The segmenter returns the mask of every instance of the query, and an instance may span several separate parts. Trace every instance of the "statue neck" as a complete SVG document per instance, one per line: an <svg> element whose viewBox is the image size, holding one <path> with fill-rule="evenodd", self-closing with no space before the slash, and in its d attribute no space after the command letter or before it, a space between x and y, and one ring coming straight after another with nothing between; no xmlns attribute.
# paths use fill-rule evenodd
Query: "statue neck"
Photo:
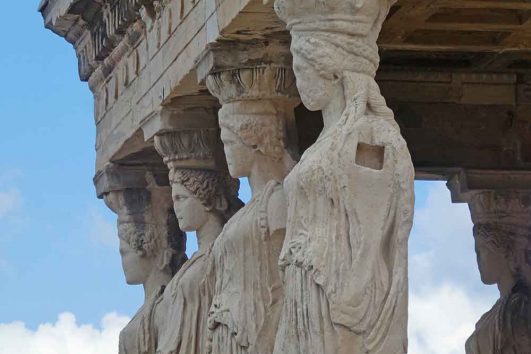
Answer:
<svg viewBox="0 0 531 354"><path fill-rule="evenodd" d="M346 107L345 94L343 86L338 84L334 86L335 90L331 97L331 101L322 109L323 121L323 125L324 125L322 133L327 132L331 128L336 125L343 113Z"/></svg>
<svg viewBox="0 0 531 354"><path fill-rule="evenodd" d="M261 192L269 181L274 180L282 183L288 172L287 169L283 161L276 161L260 153L256 153L256 160L253 165L253 167L248 177L249 183L253 196Z"/></svg>
<svg viewBox="0 0 531 354"><path fill-rule="evenodd" d="M210 247L217 237L221 232L223 228L223 222L219 216L213 213L210 213L210 216L203 226L195 232L196 233L198 244L198 248L199 252L204 252Z"/></svg>
<svg viewBox="0 0 531 354"><path fill-rule="evenodd" d="M145 304L152 297L154 293L158 292L161 287L167 285L171 279L171 275L165 271L161 270L156 266L154 266L152 271L149 275L146 281L143 285L144 289L144 298Z"/></svg>
<svg viewBox="0 0 531 354"><path fill-rule="evenodd" d="M509 296L512 290L515 285L516 281L515 277L509 271L507 275L501 277L501 279L497 284L500 294L501 297L504 297Z"/></svg>

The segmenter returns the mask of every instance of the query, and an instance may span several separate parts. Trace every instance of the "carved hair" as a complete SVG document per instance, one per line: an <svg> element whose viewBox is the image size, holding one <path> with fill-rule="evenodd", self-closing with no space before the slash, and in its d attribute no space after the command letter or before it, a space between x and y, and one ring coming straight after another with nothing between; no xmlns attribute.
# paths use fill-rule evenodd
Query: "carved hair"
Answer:
<svg viewBox="0 0 531 354"><path fill-rule="evenodd" d="M185 188L194 196L199 199L206 208L217 212L225 222L233 216L235 212L244 205L238 197L239 184L239 180L233 178L227 173L221 173L209 170L183 169L172 169L170 172L170 182L182 185Z"/></svg>

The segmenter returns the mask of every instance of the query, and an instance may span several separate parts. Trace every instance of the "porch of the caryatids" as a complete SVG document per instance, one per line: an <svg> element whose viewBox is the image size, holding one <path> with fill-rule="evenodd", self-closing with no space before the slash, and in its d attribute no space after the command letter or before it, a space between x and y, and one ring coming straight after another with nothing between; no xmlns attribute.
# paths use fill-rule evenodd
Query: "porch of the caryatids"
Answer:
<svg viewBox="0 0 531 354"><path fill-rule="evenodd" d="M483 171L463 171L451 179L448 184L454 202L468 202L474 227L473 231L478 264L482 282L489 285L497 284L501 297L488 312L477 322L475 330L466 343L466 354L511 354L531 352L531 224L531 173L518 171L508 172Z"/></svg>
<svg viewBox="0 0 531 354"><path fill-rule="evenodd" d="M94 178L98 197L103 198L110 209L117 214L118 235L123 269L127 284L144 286L145 301L129 323L120 333L119 346L119 354L136 354L155 353L156 343L154 332L153 314L167 284L186 260L185 250L186 244L185 234L180 230L172 208L172 201L167 168L162 164L128 166L110 163Z"/></svg>
<svg viewBox="0 0 531 354"><path fill-rule="evenodd" d="M212 298L207 275L207 267L210 262L212 246L225 224L243 204L238 198L239 181L231 177L227 170L219 135L217 112L219 105L216 99L207 94L176 98L142 125L146 140L153 139L154 145L169 170L169 180L172 192L174 210L182 230L196 233L198 249L184 265L169 283L154 312L154 325L156 336L156 354L186 354L193 353L202 354L207 351L207 320Z"/></svg>
<svg viewBox="0 0 531 354"><path fill-rule="evenodd" d="M211 354L272 353L282 302L282 283L279 276L278 259L285 234L287 210L282 182L297 161L297 144L294 114L293 110L299 103L289 57L288 46L272 42L265 43L216 45L198 64L199 79L204 79L211 93L220 100L222 107L219 113L221 136L230 174L236 178L247 177L252 191L251 201L230 219L218 239L214 242L210 272L213 280L213 300L209 317L209 339Z"/></svg>
<svg viewBox="0 0 531 354"><path fill-rule="evenodd" d="M407 257L408 239L412 224L414 204L414 169L409 152L392 112L387 106L374 79L379 63L377 40L383 22L395 0L302 1L292 0L275 0L275 10L290 32L294 71L301 100L310 111L322 110L324 127L316 142L307 149L284 183L288 201L288 222L285 241L280 260L284 283L284 302L274 354L335 354L358 353L401 354L407 352L407 298L408 290Z"/></svg>

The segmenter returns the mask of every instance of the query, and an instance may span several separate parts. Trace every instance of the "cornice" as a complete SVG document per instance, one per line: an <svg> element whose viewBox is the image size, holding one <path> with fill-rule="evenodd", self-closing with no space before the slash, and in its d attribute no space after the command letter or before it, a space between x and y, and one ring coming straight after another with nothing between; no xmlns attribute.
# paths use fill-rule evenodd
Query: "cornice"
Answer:
<svg viewBox="0 0 531 354"><path fill-rule="evenodd" d="M124 48L128 48L132 41L138 40L144 31L143 16L157 16L158 12L154 10L154 0L42 0L38 9L43 16L45 27L64 38L74 46L79 63L79 76L82 81L88 81L101 65L103 73L113 70L108 66L113 66L117 58L113 53L117 48L120 56ZM112 56L111 60L107 59Z"/></svg>

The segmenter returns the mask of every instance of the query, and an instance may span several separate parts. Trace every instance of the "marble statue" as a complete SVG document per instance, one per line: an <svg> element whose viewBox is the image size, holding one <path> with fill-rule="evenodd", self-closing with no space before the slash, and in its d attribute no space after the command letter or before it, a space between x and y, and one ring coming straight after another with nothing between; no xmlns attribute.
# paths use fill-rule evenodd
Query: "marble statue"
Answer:
<svg viewBox="0 0 531 354"><path fill-rule="evenodd" d="M181 229L187 232L196 231L198 243L198 249L169 283L156 309L155 318L158 339L157 354L202 354L206 352L205 343L208 313L211 301L205 278L207 265L212 244L220 233L225 223L243 204L237 197L239 185L238 181L225 174L210 170L176 169L171 172L170 177L175 210Z"/></svg>
<svg viewBox="0 0 531 354"><path fill-rule="evenodd" d="M414 169L408 150L392 112L387 106L374 79L379 62L376 40L393 0L306 1L276 0L275 9L280 18L286 22L292 38L293 67L302 103L310 110L322 110L324 127L316 142L307 149L284 183L288 206L286 237L280 258L284 284L284 302L274 350L275 354L333 354L360 353L402 354L407 352L407 256L408 238L412 224L414 201Z"/></svg>
<svg viewBox="0 0 531 354"><path fill-rule="evenodd" d="M156 149L169 169L169 176L172 192L174 211L182 230L189 232L195 231L198 243L198 249L173 278L155 305L153 335L156 339L156 354L206 354L206 343L207 319L212 297L209 290L207 279L207 266L213 242L217 238L226 222L243 204L238 198L239 181L229 175L222 154L219 154L221 143L219 139L219 128L211 125L217 121L217 116L214 110L200 110L198 115L196 108L188 111L178 111L176 118L184 121L189 118L196 123L196 127L192 129L181 128L160 133L155 136L154 143ZM200 118L203 124L197 124Z"/></svg>
<svg viewBox="0 0 531 354"><path fill-rule="evenodd" d="M208 321L210 353L217 354L271 353L281 308L282 288L278 267L278 258L285 234L286 208L282 184L283 179L295 163L295 155L291 150L287 140L289 123L293 117L293 109L297 101L289 92L294 92L291 84L286 85L290 72L282 68L262 67L221 72L208 77L207 84L211 92L221 100L222 107L219 113L219 121L229 172L235 178L248 177L252 192L252 199L228 221L222 232L213 244L210 270L213 293L213 299Z"/></svg>
<svg viewBox="0 0 531 354"><path fill-rule="evenodd" d="M466 354L518 354L531 353L531 282L530 273L531 267L527 259L527 248L531 238L531 209L528 205L518 203L522 198L504 198L492 192L486 192L474 197L470 205L474 224L474 234L478 265L482 282L489 285L496 284L500 293L500 297L491 310L484 314L476 325L475 331L466 343ZM512 199L512 203L505 202Z"/></svg>
<svg viewBox="0 0 531 354"><path fill-rule="evenodd" d="M156 341L153 335L153 315L156 305L163 293L165 287L186 259L185 252L185 234L180 230L172 208L171 190L168 184L167 171L155 174L147 171L133 169L131 174L126 167L121 169L111 164L103 171L109 176L118 173L120 182L142 181L142 177L145 176L145 186L127 183L119 188L112 188L102 195L108 207L118 215L118 233L123 270L128 284L140 284L144 286L145 302L125 328L120 332L119 349L119 354L148 354L155 353Z"/></svg>

